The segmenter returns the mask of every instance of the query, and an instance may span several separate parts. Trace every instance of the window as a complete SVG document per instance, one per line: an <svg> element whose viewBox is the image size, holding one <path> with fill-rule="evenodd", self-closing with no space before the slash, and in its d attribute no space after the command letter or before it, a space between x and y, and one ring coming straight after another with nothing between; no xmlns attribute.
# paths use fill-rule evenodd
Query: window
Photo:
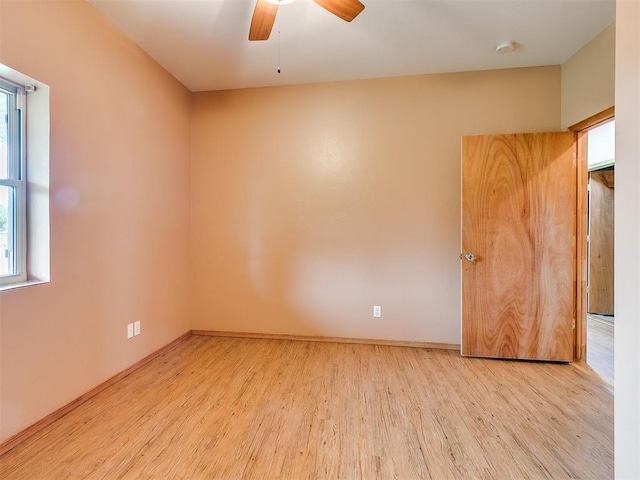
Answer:
<svg viewBox="0 0 640 480"><path fill-rule="evenodd" d="M0 63L0 292L50 282L50 226L49 222L50 174L49 164L50 146L50 93L49 85Z"/></svg>
<svg viewBox="0 0 640 480"><path fill-rule="evenodd" d="M0 77L0 285L25 281L27 276L26 261L26 207L25 122L24 116L26 97L24 88Z"/></svg>

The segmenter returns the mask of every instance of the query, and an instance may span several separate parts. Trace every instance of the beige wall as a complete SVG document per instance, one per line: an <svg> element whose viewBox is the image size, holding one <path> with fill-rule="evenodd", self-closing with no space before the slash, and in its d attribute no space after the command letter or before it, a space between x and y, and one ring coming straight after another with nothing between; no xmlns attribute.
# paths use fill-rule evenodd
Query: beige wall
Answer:
<svg viewBox="0 0 640 480"><path fill-rule="evenodd" d="M614 105L615 79L615 23L606 29L572 56L569 60L562 65L562 128L565 129L598 113Z"/></svg>
<svg viewBox="0 0 640 480"><path fill-rule="evenodd" d="M640 478L640 360L640 259L640 135L640 49L640 1L617 0L616 65L616 219L615 247L616 251L615 277L615 435L616 479L636 479Z"/></svg>
<svg viewBox="0 0 640 480"><path fill-rule="evenodd" d="M189 330L188 305L188 262L190 118L190 93L85 2L70 1L20 2L0 1L0 61L51 86L51 284L0 293L1 432L2 441ZM126 323L142 320L142 336L126 340Z"/></svg>
<svg viewBox="0 0 640 480"><path fill-rule="evenodd" d="M460 139L462 135L555 130L560 128L560 67L539 68L397 78L316 85L201 93L194 95L192 151L192 278L193 328L198 329L460 343L459 249L460 245ZM382 305L382 319L372 318L372 305Z"/></svg>

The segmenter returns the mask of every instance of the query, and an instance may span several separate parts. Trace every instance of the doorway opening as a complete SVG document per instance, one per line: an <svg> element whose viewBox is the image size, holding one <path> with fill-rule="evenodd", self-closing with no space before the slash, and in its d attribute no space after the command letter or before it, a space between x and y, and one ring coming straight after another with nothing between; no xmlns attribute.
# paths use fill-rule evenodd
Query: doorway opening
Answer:
<svg viewBox="0 0 640 480"><path fill-rule="evenodd" d="M588 206L587 214L588 220L587 243L587 290L586 294L587 308L587 341L586 362L601 378L612 386L614 382L613 374L614 300L614 235L615 141L615 121L612 120L587 132Z"/></svg>
<svg viewBox="0 0 640 480"><path fill-rule="evenodd" d="M614 309L614 214L615 164L615 123L613 117L613 108L599 115L596 122L582 124L580 128L572 128L578 135L578 204L583 206L578 211L578 301L576 333L576 360L584 361L603 381L613 388L614 381L613 372L614 345L613 340L615 318Z"/></svg>

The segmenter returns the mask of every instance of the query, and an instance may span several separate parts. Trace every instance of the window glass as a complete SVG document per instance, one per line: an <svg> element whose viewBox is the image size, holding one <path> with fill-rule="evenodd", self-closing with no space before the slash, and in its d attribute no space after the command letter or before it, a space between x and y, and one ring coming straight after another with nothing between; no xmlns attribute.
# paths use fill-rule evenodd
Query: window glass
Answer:
<svg viewBox="0 0 640 480"><path fill-rule="evenodd" d="M8 140L8 113L9 95L1 90L0 91L0 178L7 178L7 164L8 146L7 148Z"/></svg>
<svg viewBox="0 0 640 480"><path fill-rule="evenodd" d="M21 87L2 81L0 85L0 284L12 283L24 280L26 276L25 267L26 263L25 250L25 221L26 217L25 206L26 183L21 174L23 167L23 149L22 142L24 125L22 115L22 111L19 105L19 97L23 100L23 91Z"/></svg>
<svg viewBox="0 0 640 480"><path fill-rule="evenodd" d="M7 186L0 186L0 276L8 275L12 275L16 273L15 260L16 247L15 242L15 188Z"/></svg>

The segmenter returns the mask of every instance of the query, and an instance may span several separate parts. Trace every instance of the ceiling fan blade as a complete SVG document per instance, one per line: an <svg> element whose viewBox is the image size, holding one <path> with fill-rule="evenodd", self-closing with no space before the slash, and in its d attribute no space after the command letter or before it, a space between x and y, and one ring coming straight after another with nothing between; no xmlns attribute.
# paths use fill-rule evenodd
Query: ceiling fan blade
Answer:
<svg viewBox="0 0 640 480"><path fill-rule="evenodd" d="M253 15L249 33L249 41L266 40L269 38L275 19L278 8L277 5L270 3L265 0L257 0Z"/></svg>
<svg viewBox="0 0 640 480"><path fill-rule="evenodd" d="M319 5L340 18L348 22L350 22L364 10L365 6L359 0L313 0Z"/></svg>

